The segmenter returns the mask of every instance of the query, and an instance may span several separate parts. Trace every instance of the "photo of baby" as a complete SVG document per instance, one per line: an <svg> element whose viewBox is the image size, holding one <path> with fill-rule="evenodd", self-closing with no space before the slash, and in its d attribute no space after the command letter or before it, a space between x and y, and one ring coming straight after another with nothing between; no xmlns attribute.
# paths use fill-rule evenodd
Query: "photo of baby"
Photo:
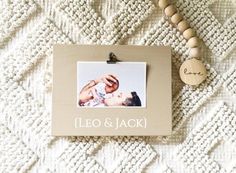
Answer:
<svg viewBox="0 0 236 173"><path fill-rule="evenodd" d="M146 63L139 62L135 63L126 63L108 64L104 62L77 62L77 91L78 89L77 98L77 107L131 107L146 107Z"/></svg>

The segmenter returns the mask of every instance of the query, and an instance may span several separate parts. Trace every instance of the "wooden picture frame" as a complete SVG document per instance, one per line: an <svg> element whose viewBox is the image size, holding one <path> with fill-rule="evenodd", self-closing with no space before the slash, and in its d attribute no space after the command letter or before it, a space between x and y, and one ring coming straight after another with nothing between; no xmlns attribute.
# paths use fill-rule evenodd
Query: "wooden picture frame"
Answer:
<svg viewBox="0 0 236 173"><path fill-rule="evenodd" d="M147 136L170 135L172 130L172 113L171 104L172 100L171 91L171 51L170 47L162 46L133 46L113 45L109 46L93 45L54 45L53 50L53 85L52 108L52 135L57 136L118 136ZM123 62L146 62L147 66L146 77L146 107L140 108L135 107L125 108L92 108L86 109L76 106L77 98L77 61L105 62L108 60L108 56L111 51ZM83 125L78 126L78 122L83 121ZM121 123L119 128L119 123Z"/></svg>

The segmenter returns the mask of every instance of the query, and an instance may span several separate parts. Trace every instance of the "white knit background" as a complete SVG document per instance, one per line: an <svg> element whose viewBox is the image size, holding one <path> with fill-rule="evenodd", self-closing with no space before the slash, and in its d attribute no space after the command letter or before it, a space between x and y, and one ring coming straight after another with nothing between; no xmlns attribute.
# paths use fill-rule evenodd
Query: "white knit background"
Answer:
<svg viewBox="0 0 236 173"><path fill-rule="evenodd" d="M175 0L176 5L179 11L195 30L202 41L204 59L208 72L207 80L197 88L191 88L182 84L179 79L177 72L180 63L186 59L189 50L183 37L163 16L162 12L157 5L158 0L67 0L0 0L0 119L0 173L58 173L97 172L136 173L141 172L154 173L236 173L236 35L236 0ZM168 45L172 46L173 72L173 135L169 137L80 137L60 137L54 138L50 136L52 75L52 45L55 43L118 44L155 45Z"/></svg>

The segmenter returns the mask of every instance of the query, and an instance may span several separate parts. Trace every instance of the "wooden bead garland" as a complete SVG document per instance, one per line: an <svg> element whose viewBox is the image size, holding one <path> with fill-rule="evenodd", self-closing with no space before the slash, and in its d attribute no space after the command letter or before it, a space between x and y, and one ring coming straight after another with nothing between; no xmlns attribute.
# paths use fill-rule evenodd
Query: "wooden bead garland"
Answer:
<svg viewBox="0 0 236 173"><path fill-rule="evenodd" d="M181 66L179 72L180 70L180 77L182 81L189 85L197 85L203 82L206 78L206 69L204 65L201 61L196 59L197 58L193 58L185 61Z"/></svg>
<svg viewBox="0 0 236 173"><path fill-rule="evenodd" d="M166 16L170 17L177 12L177 11L174 5L170 5L168 6L164 9L165 13Z"/></svg>
<svg viewBox="0 0 236 173"><path fill-rule="evenodd" d="M190 27L188 23L186 22L188 21L183 20L179 22L177 26L177 27L180 32L184 32L186 30Z"/></svg>
<svg viewBox="0 0 236 173"><path fill-rule="evenodd" d="M187 46L191 48L195 47L199 47L199 39L197 37L193 37L189 39L187 43Z"/></svg>
<svg viewBox="0 0 236 173"><path fill-rule="evenodd" d="M190 55L190 57L195 58L197 58L201 56L201 51L199 47L194 47L196 48L191 48L189 53Z"/></svg>
<svg viewBox="0 0 236 173"><path fill-rule="evenodd" d="M188 40L192 37L196 36L195 35L195 31L191 28L187 28L189 29L186 29L183 33L184 38Z"/></svg>
<svg viewBox="0 0 236 173"><path fill-rule="evenodd" d="M198 85L203 82L206 78L207 77L207 73L206 69L204 65L199 59L201 55L200 44L200 42L196 35L195 31L191 28L187 21L183 19L183 17L177 11L177 10L174 5L171 4L169 0L159 0L158 4L160 8L164 11L165 15L170 18L170 20L177 28L183 35L183 36L187 41L187 45L190 49L189 53L190 59L186 60L181 66L179 72L181 80L185 83L191 85Z"/></svg>
<svg viewBox="0 0 236 173"><path fill-rule="evenodd" d="M171 18L171 22L177 25L183 18L179 13L175 13Z"/></svg>
<svg viewBox="0 0 236 173"><path fill-rule="evenodd" d="M170 1L168 0L159 0L158 4L161 9L163 9L167 7L170 3Z"/></svg>

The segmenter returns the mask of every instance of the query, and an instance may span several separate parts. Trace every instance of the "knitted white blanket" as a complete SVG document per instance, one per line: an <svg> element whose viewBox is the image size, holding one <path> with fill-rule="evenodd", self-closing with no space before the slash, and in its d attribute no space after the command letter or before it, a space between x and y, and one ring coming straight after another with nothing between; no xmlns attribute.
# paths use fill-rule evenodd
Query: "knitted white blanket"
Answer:
<svg viewBox="0 0 236 173"><path fill-rule="evenodd" d="M179 11L196 31L201 40L204 51L204 58L208 67L208 78L199 88L191 88L182 84L179 79L177 70L181 62L186 59L189 50L181 33L164 18L155 0L62 0L58 1L50 0L0 0L0 99L0 173L47 173L109 172L124 173L152 172L161 173L236 173L236 167L236 47L236 0L179 0L175 3ZM127 44L150 45L168 45L172 47L173 53L173 137L67 137L60 137L54 138L50 136L52 63L52 47L53 43L79 44Z"/></svg>

